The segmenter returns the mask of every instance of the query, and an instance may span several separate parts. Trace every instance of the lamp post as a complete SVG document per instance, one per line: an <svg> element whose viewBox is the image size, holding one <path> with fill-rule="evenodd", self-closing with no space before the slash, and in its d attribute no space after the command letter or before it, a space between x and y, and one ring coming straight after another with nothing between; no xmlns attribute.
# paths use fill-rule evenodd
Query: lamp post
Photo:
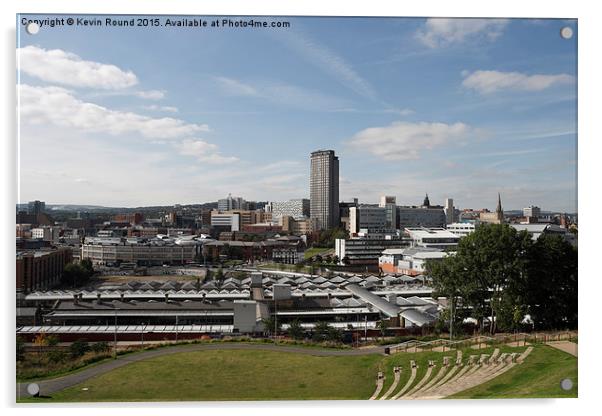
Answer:
<svg viewBox="0 0 602 416"><path fill-rule="evenodd" d="M141 347L144 348L144 335L145 323L143 322L140 324L142 325L141 334Z"/></svg>
<svg viewBox="0 0 602 416"><path fill-rule="evenodd" d="M114 311L114 358L116 358L117 354L117 312L118 308L115 308Z"/></svg>

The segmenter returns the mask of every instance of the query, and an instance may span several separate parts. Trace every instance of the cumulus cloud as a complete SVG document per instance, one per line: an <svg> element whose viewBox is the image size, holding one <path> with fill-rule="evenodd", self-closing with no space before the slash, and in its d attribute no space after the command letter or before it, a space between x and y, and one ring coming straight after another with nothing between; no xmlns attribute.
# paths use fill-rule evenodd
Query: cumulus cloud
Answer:
<svg viewBox="0 0 602 416"><path fill-rule="evenodd" d="M186 139L182 141L174 144L174 146L181 155L193 157L202 162L213 164L224 164L238 161L239 158L222 156L218 150L218 146L200 139Z"/></svg>
<svg viewBox="0 0 602 416"><path fill-rule="evenodd" d="M428 18L423 27L417 31L415 35L417 39L425 45L431 48L436 48L464 42L469 39L482 38L492 41L499 37L508 23L508 19L483 19L451 18Z"/></svg>
<svg viewBox="0 0 602 416"><path fill-rule="evenodd" d="M387 161L418 159L422 151L429 150L442 146L452 141L463 142L478 135L478 131L472 127L460 122L452 124L422 122L418 123L402 122L394 122L388 126L367 128L354 135L349 142L352 147L368 152Z"/></svg>
<svg viewBox="0 0 602 416"><path fill-rule="evenodd" d="M47 50L36 46L27 46L17 49L17 55L18 69L29 75L45 81L69 86L112 90L126 88L136 85L138 80L135 74L131 71L121 69L113 65L83 60L77 55L58 49Z"/></svg>
<svg viewBox="0 0 602 416"><path fill-rule="evenodd" d="M528 75L517 72L504 72L489 70L478 70L471 73L463 71L464 78L462 85L466 88L472 89L482 94L488 94L503 90L530 91L540 91L556 85L571 83L574 79L571 75L565 74L546 75L542 74Z"/></svg>
<svg viewBox="0 0 602 416"><path fill-rule="evenodd" d="M117 135L127 133L137 133L147 138L156 139L171 139L189 136L209 129L206 124L199 124L189 123L182 120L168 117L160 118L153 118L134 113L114 110L91 103L82 101L74 96L71 91L58 87L37 87L24 84L19 86L20 105L19 110L21 122L28 124L51 124L66 128L73 128L88 132L98 133L102 132Z"/></svg>

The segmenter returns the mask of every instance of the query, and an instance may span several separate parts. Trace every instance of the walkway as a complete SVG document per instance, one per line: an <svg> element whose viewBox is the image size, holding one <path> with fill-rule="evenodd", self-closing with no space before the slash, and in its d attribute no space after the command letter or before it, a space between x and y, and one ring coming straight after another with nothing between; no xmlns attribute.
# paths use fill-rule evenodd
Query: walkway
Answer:
<svg viewBox="0 0 602 416"><path fill-rule="evenodd" d="M119 356L114 360L109 361L63 376L47 380L35 381L40 387L40 395L47 396L56 392L83 382L93 377L101 375L134 362L142 361L166 355L179 353L209 350L257 350L283 352L321 356L357 356L384 353L384 347L374 347L344 350L340 349L324 349L290 346L280 346L272 344L234 343L216 343L214 344L189 344L170 347ZM27 385L32 382L17 383L17 399L31 397L27 392Z"/></svg>
<svg viewBox="0 0 602 416"><path fill-rule="evenodd" d="M576 357L578 356L578 344L570 341L550 341L546 344L548 345L555 348L570 354Z"/></svg>

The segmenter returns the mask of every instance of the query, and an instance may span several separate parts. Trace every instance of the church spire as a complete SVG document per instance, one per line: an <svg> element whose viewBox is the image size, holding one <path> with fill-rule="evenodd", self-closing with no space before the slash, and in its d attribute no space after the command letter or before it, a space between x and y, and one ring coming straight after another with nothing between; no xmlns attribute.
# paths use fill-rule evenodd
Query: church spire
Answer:
<svg viewBox="0 0 602 416"><path fill-rule="evenodd" d="M498 195L498 202L496 210L496 213L501 214L499 213L503 213L503 211L501 201L501 197L499 192Z"/></svg>
<svg viewBox="0 0 602 416"><path fill-rule="evenodd" d="M428 207L430 206L430 202L429 200L428 193L427 193L423 202L423 206Z"/></svg>

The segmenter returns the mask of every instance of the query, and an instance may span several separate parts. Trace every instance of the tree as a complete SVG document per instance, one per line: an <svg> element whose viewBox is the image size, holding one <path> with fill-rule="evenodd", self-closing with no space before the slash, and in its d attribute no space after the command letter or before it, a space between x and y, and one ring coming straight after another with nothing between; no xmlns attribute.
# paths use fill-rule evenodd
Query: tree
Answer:
<svg viewBox="0 0 602 416"><path fill-rule="evenodd" d="M25 358L25 343L22 337L18 336L16 338L16 360L19 361L23 361Z"/></svg>
<svg viewBox="0 0 602 416"><path fill-rule="evenodd" d="M49 352L48 352L47 356L49 361L53 363L59 363L64 361L68 358L67 353L61 350L53 350Z"/></svg>
<svg viewBox="0 0 602 416"><path fill-rule="evenodd" d="M349 266L351 263L350 259L348 259L350 258L346 256L344 257L343 257L342 261L344 265Z"/></svg>
<svg viewBox="0 0 602 416"><path fill-rule="evenodd" d="M275 330L279 332L281 327L281 322L277 321L274 316L270 315L269 317L261 319L264 326L264 332L268 335L266 336L271 336L275 334Z"/></svg>
<svg viewBox="0 0 602 416"><path fill-rule="evenodd" d="M89 269L81 264L73 263L69 263L64 267L63 272L61 279L62 284L67 285L71 285L72 287L76 287L84 285L89 279L93 272Z"/></svg>
<svg viewBox="0 0 602 416"><path fill-rule="evenodd" d="M381 337L385 337L389 324L387 320L381 319L378 323L378 328L381 334Z"/></svg>
<svg viewBox="0 0 602 416"><path fill-rule="evenodd" d="M578 285L577 274L577 249L558 235L548 235L544 234L534 243L528 281L525 285L524 292L529 313L536 329L564 329L577 327L577 289Z"/></svg>
<svg viewBox="0 0 602 416"><path fill-rule="evenodd" d="M492 317L490 331L519 329L526 314L530 314L537 328L546 329L573 328L577 326L577 250L561 236L541 235L535 243L527 232L519 232L507 225L480 225L473 233L460 240L456 254L448 256L439 262L426 262L427 274L432 278L436 296L442 295L449 299L452 325L457 325L457 315L464 317L469 315L477 319L481 328L486 317Z"/></svg>
<svg viewBox="0 0 602 416"><path fill-rule="evenodd" d="M90 350L88 343L83 340L77 340L71 344L70 349L71 357L74 358L78 358L84 355L84 354Z"/></svg>
<svg viewBox="0 0 602 416"><path fill-rule="evenodd" d="M287 332L290 337L296 340L299 340L305 338L305 334L300 322L298 319L294 319L290 324Z"/></svg>
<svg viewBox="0 0 602 416"><path fill-rule="evenodd" d="M451 255L437 263L427 262L427 273L432 277L436 292L450 298L452 309L458 307L457 300L461 297L463 305L472 309L473 316L479 321L479 327L483 326L486 317L491 316L490 332L494 334L498 321L508 321L508 314L512 315L512 308L507 308L523 301L517 295L520 291L526 277L529 249L532 244L531 238L527 232L518 233L514 228L504 224L479 225L473 233L461 239L455 255Z"/></svg>
<svg viewBox="0 0 602 416"><path fill-rule="evenodd" d="M221 284L221 283L224 279L224 273L222 267L220 267L217 272L214 278L216 280Z"/></svg>
<svg viewBox="0 0 602 416"><path fill-rule="evenodd" d="M94 351L96 353L104 353L108 351L110 347L109 348L109 344L105 341L101 341L93 344L92 343L91 350Z"/></svg>
<svg viewBox="0 0 602 416"><path fill-rule="evenodd" d="M326 322L317 322L314 327L313 333L312 337L314 341L319 342L325 341L326 340L330 338L331 332L330 334L331 329L330 325Z"/></svg>

